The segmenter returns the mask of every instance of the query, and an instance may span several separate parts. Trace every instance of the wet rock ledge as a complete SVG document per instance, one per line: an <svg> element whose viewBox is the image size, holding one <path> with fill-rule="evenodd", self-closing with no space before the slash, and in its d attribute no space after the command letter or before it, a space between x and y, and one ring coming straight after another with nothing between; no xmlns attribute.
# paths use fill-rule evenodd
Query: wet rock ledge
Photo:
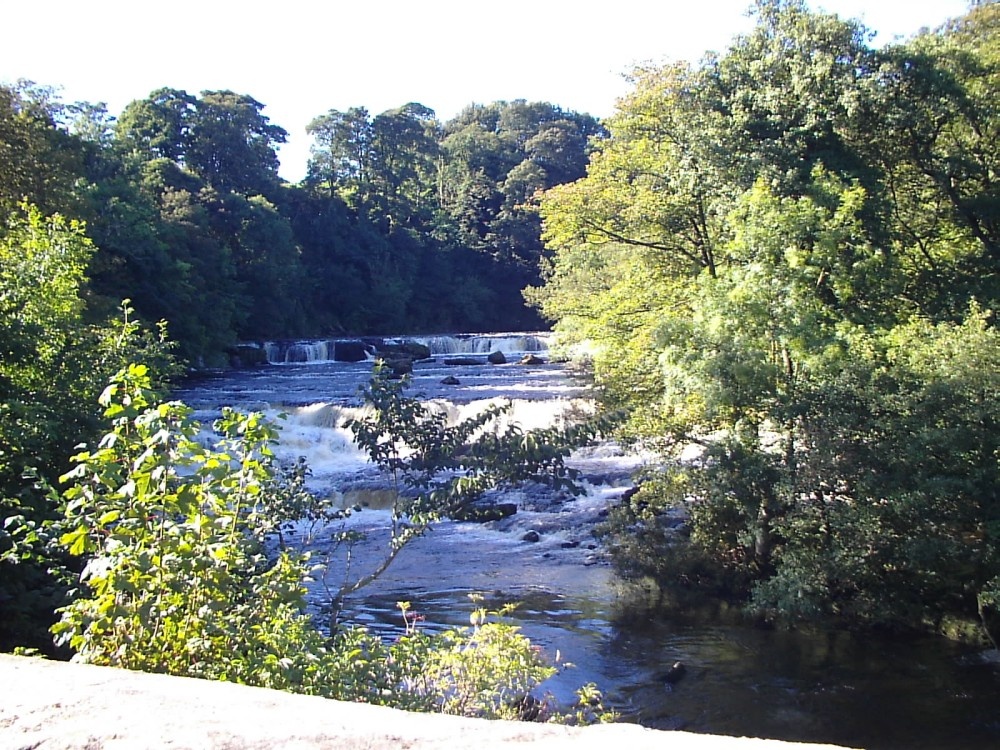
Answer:
<svg viewBox="0 0 1000 750"><path fill-rule="evenodd" d="M130 749L147 748L328 750L365 749L489 748L532 745L548 748L608 748L692 750L740 750L833 747L650 730L626 724L578 728L411 713L375 706L345 703L245 686L5 655L0 655L0 749Z"/></svg>

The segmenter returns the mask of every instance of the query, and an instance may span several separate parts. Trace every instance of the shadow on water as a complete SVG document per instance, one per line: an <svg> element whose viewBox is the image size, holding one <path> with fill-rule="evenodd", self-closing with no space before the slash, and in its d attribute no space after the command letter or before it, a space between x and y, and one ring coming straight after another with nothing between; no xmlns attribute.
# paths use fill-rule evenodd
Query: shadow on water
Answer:
<svg viewBox="0 0 1000 750"><path fill-rule="evenodd" d="M1000 723L996 708L1000 677L996 669L968 650L932 638L865 635L843 631L793 631L755 627L737 622L695 616L690 618L652 619L620 626L609 644L609 651L628 661L637 652L656 655L639 679L621 690L632 719L652 727L684 728L693 731L832 743L865 748L939 748L996 747L1000 741ZM681 660L689 667L683 680L667 689L650 676L665 669L671 660Z"/></svg>
<svg viewBox="0 0 1000 750"><path fill-rule="evenodd" d="M873 636L841 631L792 631L755 627L731 618L702 612L684 616L617 617L611 599L571 596L538 588L487 592L486 606L495 607L510 601L521 602L511 619L553 660L557 655L573 664L544 686L561 701L571 701L574 688L595 681L623 720L659 729L825 743L875 750L1000 747L1000 668L983 655L934 638ZM464 589L422 593L404 589L365 597L354 602L355 621L391 637L399 632L402 624L395 601L406 598L425 618L427 628L466 625L471 608ZM672 684L663 679L677 660L686 666L683 678Z"/></svg>

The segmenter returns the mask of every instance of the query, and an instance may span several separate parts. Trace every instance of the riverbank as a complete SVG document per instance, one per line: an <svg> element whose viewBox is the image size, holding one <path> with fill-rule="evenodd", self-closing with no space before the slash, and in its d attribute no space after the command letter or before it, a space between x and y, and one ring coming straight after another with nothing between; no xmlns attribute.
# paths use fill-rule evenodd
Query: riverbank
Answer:
<svg viewBox="0 0 1000 750"><path fill-rule="evenodd" d="M836 746L653 730L626 723L579 728L542 724L479 720L433 714L417 714L381 707L347 703L238 685L0 654L0 750L131 750L141 748L346 750L365 748L369 750L531 746L550 748L627 746L632 750L669 748L680 750L764 750L830 748Z"/></svg>

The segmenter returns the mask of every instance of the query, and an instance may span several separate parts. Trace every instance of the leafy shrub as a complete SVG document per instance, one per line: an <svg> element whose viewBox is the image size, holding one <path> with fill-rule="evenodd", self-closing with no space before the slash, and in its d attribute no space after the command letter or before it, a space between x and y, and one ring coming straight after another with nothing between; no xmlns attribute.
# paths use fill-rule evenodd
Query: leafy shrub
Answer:
<svg viewBox="0 0 1000 750"><path fill-rule="evenodd" d="M0 645L0 651L22 646L53 651L49 632L54 609L64 602L69 583L68 561L51 530L51 523L61 515L59 494L53 490L74 446L100 434L101 426L95 402L107 379L125 363L137 359L155 364L158 374L165 379L175 372L176 365L162 325L157 333L136 323L128 302L123 303L120 318L103 320L87 305L94 299L83 291L87 282L86 269L96 251L81 223L56 215L46 216L35 206L23 202L0 221L0 469Z"/></svg>

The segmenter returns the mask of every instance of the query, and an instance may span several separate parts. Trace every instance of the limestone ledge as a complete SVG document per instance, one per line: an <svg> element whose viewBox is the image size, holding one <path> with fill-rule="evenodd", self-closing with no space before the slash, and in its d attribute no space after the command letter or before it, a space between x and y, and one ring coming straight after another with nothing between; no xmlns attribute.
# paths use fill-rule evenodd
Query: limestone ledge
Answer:
<svg viewBox="0 0 1000 750"><path fill-rule="evenodd" d="M547 748L583 748L701 750L766 750L830 747L756 739L657 731L625 723L577 728L543 724L481 720L432 714L411 713L383 707L347 703L231 684L0 654L0 750L108 749L117 750L148 748L323 750L387 750L445 748L490 748L534 745Z"/></svg>

